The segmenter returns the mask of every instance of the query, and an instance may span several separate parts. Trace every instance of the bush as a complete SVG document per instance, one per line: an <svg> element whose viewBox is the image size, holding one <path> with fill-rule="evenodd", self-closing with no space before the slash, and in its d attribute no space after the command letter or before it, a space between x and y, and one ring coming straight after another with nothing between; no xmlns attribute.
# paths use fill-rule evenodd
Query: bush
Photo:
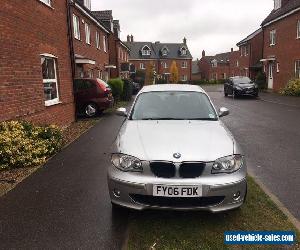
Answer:
<svg viewBox="0 0 300 250"><path fill-rule="evenodd" d="M124 101L130 101L132 97L133 93L133 87L132 80L128 79L124 79L123 82L124 82L123 91L121 96L121 100Z"/></svg>
<svg viewBox="0 0 300 250"><path fill-rule="evenodd" d="M300 79L293 79L289 81L286 87L281 90L280 93L284 95L291 96L300 96Z"/></svg>
<svg viewBox="0 0 300 250"><path fill-rule="evenodd" d="M266 77L265 73L261 72L259 72L256 77L255 81L259 88L260 89L265 89L267 88L267 84Z"/></svg>
<svg viewBox="0 0 300 250"><path fill-rule="evenodd" d="M57 127L54 126L42 127L35 126L29 122L9 121L9 122L0 122L0 170L16 168L36 166L45 163L46 159L59 151L62 147L63 142L61 130Z"/></svg>
<svg viewBox="0 0 300 250"><path fill-rule="evenodd" d="M124 83L120 78L116 78L114 79L110 79L108 82L108 83L112 90L112 93L114 97L117 101L120 100L121 96L123 92Z"/></svg>

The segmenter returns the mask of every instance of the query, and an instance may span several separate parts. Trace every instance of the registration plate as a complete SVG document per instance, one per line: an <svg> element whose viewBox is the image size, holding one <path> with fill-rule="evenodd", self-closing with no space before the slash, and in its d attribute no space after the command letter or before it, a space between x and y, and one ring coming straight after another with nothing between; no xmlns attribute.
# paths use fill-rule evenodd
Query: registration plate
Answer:
<svg viewBox="0 0 300 250"><path fill-rule="evenodd" d="M201 197L202 195L202 186L182 186L154 185L153 188L153 196L168 197Z"/></svg>

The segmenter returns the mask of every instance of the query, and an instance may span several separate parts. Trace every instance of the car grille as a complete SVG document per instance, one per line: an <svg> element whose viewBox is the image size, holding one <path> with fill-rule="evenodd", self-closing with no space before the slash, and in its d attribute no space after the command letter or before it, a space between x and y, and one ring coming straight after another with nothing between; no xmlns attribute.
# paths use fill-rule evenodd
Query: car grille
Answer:
<svg viewBox="0 0 300 250"><path fill-rule="evenodd" d="M170 162L151 162L150 165L151 170L154 175L158 177L165 178L172 178L176 176L176 168L174 163ZM204 163L182 163L179 168L179 176L182 178L196 178L201 176L205 168L206 164Z"/></svg>
<svg viewBox="0 0 300 250"><path fill-rule="evenodd" d="M180 197L181 198L171 197L160 197L143 195L135 194L131 194L130 196L133 201L140 204L149 206L162 207L184 208L197 207L204 207L213 206L219 204L223 201L225 197L223 196L201 197L186 198Z"/></svg>
<svg viewBox="0 0 300 250"><path fill-rule="evenodd" d="M184 163L180 165L179 172L180 177L185 178L196 178L201 176L203 172L206 165L205 163Z"/></svg>
<svg viewBox="0 0 300 250"><path fill-rule="evenodd" d="M151 162L150 165L151 170L155 176L165 178L170 178L175 177L176 171L175 165L173 163L163 162Z"/></svg>

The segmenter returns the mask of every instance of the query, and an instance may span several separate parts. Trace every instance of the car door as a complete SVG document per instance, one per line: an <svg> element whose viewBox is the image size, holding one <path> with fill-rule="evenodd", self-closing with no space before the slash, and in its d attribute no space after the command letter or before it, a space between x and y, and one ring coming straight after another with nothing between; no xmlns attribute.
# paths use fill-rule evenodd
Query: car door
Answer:
<svg viewBox="0 0 300 250"><path fill-rule="evenodd" d="M227 93L231 95L232 93L233 95L233 86L234 84L232 79L229 79Z"/></svg>

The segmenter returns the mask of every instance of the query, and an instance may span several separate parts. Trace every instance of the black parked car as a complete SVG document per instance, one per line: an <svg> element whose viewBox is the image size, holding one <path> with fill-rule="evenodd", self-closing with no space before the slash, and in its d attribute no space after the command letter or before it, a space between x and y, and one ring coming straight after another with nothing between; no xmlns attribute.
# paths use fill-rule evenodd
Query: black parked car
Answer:
<svg viewBox="0 0 300 250"><path fill-rule="evenodd" d="M237 97L238 96L248 95L249 96L258 97L258 85L248 77L236 76L237 77L232 77L227 80L224 84L224 94L225 96L232 95Z"/></svg>

